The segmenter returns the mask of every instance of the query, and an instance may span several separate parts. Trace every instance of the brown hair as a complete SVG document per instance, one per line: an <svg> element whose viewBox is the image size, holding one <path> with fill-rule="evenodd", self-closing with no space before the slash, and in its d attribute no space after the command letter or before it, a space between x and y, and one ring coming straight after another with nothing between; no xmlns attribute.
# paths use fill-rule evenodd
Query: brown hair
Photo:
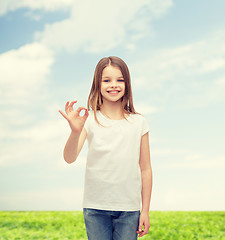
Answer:
<svg viewBox="0 0 225 240"><path fill-rule="evenodd" d="M129 70L126 64L123 60L119 58L114 56L109 56L111 57L105 57L100 60L97 65L95 69L91 90L88 98L87 107L89 111L91 107L94 112L95 120L101 125L97 119L96 114L97 110L100 110L101 106L103 103L101 92L101 88L102 72L104 68L110 65L119 68L123 76L125 83L125 92L123 97L121 98L122 106L123 111L122 112L123 117L127 120L125 113L129 114L131 113L136 114L140 114L135 111L133 104L130 76Z"/></svg>

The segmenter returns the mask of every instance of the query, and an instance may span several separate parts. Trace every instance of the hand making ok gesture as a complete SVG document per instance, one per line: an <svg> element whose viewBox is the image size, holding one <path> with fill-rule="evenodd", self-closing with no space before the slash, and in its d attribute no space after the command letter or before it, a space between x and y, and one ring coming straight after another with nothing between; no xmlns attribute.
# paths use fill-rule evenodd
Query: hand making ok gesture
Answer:
<svg viewBox="0 0 225 240"><path fill-rule="evenodd" d="M88 109L84 107L80 107L76 110L73 110L73 105L78 101L72 101L70 104L69 101L68 101L65 106L65 110L66 114L64 113L60 110L59 111L61 114L68 122L72 131L80 133L82 130L86 120L89 114L88 111ZM85 110L85 114L82 116L79 115L82 110Z"/></svg>

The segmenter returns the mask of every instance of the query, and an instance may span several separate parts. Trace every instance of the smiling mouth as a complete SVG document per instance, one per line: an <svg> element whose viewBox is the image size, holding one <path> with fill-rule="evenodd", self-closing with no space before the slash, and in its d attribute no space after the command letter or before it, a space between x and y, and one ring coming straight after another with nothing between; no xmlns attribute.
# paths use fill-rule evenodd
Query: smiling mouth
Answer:
<svg viewBox="0 0 225 240"><path fill-rule="evenodd" d="M119 93L121 91L106 91L109 93Z"/></svg>

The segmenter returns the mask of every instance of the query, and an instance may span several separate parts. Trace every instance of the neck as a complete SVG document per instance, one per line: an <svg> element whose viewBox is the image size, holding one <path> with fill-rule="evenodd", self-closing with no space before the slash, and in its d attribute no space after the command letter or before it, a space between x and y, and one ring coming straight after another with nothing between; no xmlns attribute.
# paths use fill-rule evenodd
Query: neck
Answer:
<svg viewBox="0 0 225 240"><path fill-rule="evenodd" d="M113 118L120 118L122 115L122 106L121 101L113 102L114 103L110 102L104 101L102 106L101 107L101 112L106 115Z"/></svg>

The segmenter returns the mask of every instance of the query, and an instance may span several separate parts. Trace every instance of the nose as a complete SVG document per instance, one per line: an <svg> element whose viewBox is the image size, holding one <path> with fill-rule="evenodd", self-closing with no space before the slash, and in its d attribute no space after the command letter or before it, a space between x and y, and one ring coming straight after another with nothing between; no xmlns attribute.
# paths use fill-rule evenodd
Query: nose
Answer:
<svg viewBox="0 0 225 240"><path fill-rule="evenodd" d="M115 81L111 81L111 87L116 88L117 88L117 81L113 80Z"/></svg>

